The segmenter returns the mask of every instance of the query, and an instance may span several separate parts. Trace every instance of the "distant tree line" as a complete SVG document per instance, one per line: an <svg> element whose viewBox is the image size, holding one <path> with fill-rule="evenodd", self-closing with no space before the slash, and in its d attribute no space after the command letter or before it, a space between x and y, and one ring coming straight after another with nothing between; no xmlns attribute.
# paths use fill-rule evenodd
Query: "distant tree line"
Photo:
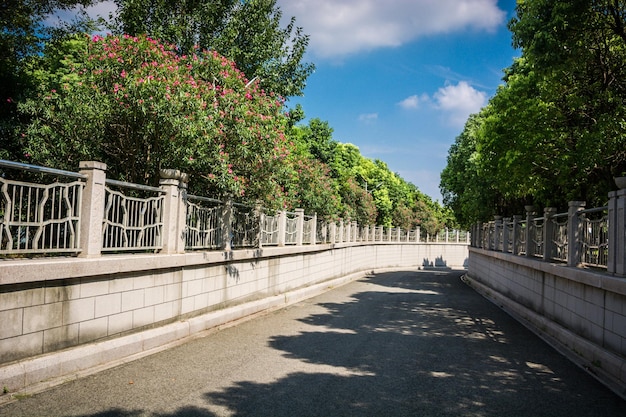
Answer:
<svg viewBox="0 0 626 417"><path fill-rule="evenodd" d="M216 0L212 1L116 0L117 12L108 22L92 20L77 7L93 5L98 1L46 0L11 0L0 8L0 158L75 170L80 160L100 160L108 165L108 176L127 181L157 185L160 168L176 168L190 174L190 192L212 196L231 195L243 202L258 203L270 208L302 208L326 218L344 218L367 224L421 228L430 233L456 225L451 212L390 170L384 162L363 157L356 146L336 141L327 122L314 118L303 124L304 110L299 106L287 111L286 98L301 95L314 64L303 62L308 39L292 18L285 28L281 26L281 12L274 0ZM67 11L77 18L61 24L50 24L51 13ZM105 30L113 34L101 36Z"/></svg>
<svg viewBox="0 0 626 417"><path fill-rule="evenodd" d="M517 15L509 24L513 37L513 45L522 53L505 72L504 83L484 109L469 118L464 129L449 150L447 165L442 174L441 188L445 204L453 210L459 222L466 225L478 220L491 219L494 214L509 215L523 213L523 205L552 206L566 210L568 201L578 200L587 201L587 207L606 205L608 192L615 189L612 177L622 175L626 170L626 2L619 0L526 0L517 4Z"/></svg>

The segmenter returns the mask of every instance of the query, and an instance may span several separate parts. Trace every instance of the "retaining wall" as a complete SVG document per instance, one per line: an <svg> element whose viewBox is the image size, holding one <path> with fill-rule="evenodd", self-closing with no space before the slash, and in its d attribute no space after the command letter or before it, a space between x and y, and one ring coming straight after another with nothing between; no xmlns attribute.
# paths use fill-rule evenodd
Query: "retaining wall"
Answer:
<svg viewBox="0 0 626 417"><path fill-rule="evenodd" d="M116 360L145 352L201 332L215 326L265 310L279 307L316 294L373 270L391 268L443 266L462 267L467 264L468 244L389 243L365 244L344 244L265 248L254 250L199 252L179 254L115 255L92 258L57 258L0 261L0 385L12 391L47 379L75 373Z"/></svg>
<svg viewBox="0 0 626 417"><path fill-rule="evenodd" d="M605 273L540 261L536 259L470 247L470 252L467 279L470 285L518 318L525 324L622 396L626 398L626 279L615 277Z"/></svg>

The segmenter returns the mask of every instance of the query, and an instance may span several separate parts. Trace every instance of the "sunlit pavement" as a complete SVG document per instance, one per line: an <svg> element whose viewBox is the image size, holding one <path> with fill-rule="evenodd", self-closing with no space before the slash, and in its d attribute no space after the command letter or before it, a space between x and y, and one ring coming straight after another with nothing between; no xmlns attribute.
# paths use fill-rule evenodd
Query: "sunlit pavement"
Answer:
<svg viewBox="0 0 626 417"><path fill-rule="evenodd" d="M58 386L0 407L1 416L157 416L161 417L258 416L626 416L626 403L590 376L556 352L536 336L462 282L462 271L413 270L372 275L287 308L210 334L205 337L136 361Z"/></svg>

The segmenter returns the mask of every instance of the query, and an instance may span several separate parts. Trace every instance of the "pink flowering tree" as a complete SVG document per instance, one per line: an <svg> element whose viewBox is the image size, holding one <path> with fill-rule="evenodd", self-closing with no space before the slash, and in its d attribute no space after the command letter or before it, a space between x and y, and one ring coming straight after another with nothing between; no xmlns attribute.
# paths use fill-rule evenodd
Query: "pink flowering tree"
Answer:
<svg viewBox="0 0 626 417"><path fill-rule="evenodd" d="M43 56L32 65L31 71L39 86L37 92L19 106L20 110L30 121L22 134L24 153L32 162L75 171L80 160L99 160L108 164L108 176L132 182L157 184L160 168L174 168L190 174L191 192L207 195L230 194L252 200L261 200L274 206L291 205L283 188L293 172L291 165L285 162L292 149L285 136L286 120L281 99L260 89L257 82L247 80L231 61L214 52L197 50L192 54L179 56L174 48L147 37L114 36L100 37L78 36L47 47Z"/></svg>

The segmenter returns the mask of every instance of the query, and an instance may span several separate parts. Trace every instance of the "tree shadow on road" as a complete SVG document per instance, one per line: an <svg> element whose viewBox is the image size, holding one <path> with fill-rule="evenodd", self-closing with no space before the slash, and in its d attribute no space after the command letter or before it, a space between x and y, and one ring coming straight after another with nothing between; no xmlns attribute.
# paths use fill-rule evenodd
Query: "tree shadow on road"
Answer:
<svg viewBox="0 0 626 417"><path fill-rule="evenodd" d="M230 409L235 416L379 415L446 416L577 416L626 415L624 402L550 348L533 334L461 282L457 272L416 271L374 275L361 280L359 288L364 290L351 295L351 301L344 303L323 303L326 312L305 317L300 320L319 329L290 336L278 336L269 341L270 346L283 352L285 357L331 368L327 372L290 374L274 382L265 384L243 381L222 391L206 393L207 401Z"/></svg>

